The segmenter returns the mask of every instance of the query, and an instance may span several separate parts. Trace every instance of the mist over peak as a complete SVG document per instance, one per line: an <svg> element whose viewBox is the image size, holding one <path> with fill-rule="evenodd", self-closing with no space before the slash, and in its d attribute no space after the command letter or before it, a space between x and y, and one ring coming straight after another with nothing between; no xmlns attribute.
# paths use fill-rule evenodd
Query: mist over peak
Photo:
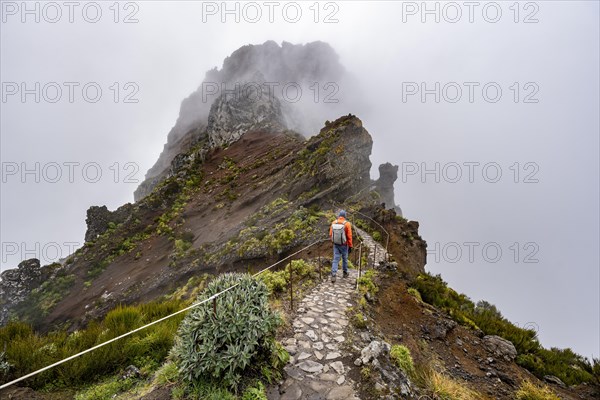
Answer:
<svg viewBox="0 0 600 400"><path fill-rule="evenodd" d="M177 121L168 134L167 141L159 158L146 175L145 179L133 196L138 200L148 194L155 185L168 174L171 162L176 155L185 151L205 134L211 119L213 127L218 118L210 113L221 111L221 118L228 112L240 115L239 108L235 104L243 96L245 105L249 107L249 102L263 103L267 108L273 108L269 115L281 115L281 126L308 136L315 135L326 120L332 120L341 115L365 109L366 103L361 99L359 88L356 81L339 62L339 56L328 43L317 41L304 44L293 44L285 41L280 45L270 39L262 44L242 46L224 59L221 69L214 68L206 72L204 80L198 88L182 101ZM242 130L236 129L236 140L252 125L246 119ZM213 143L221 145L232 140L220 138ZM247 115L256 115L257 103ZM227 131L232 132L231 125Z"/></svg>

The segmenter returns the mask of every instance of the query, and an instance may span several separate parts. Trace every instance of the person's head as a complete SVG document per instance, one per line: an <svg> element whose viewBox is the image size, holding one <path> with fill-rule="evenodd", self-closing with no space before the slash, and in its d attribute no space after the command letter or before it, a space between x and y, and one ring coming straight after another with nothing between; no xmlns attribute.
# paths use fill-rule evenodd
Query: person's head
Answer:
<svg viewBox="0 0 600 400"><path fill-rule="evenodd" d="M346 218L347 214L345 210L341 209L338 214L338 217L342 217Z"/></svg>

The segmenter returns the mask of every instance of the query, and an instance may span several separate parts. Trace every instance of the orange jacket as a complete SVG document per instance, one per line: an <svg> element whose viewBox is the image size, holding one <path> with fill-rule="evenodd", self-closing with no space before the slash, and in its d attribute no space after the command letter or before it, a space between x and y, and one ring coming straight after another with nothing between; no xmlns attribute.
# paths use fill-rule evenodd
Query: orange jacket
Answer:
<svg viewBox="0 0 600 400"><path fill-rule="evenodd" d="M346 221L344 217L338 217L338 219L332 222L332 224L338 222L336 223L344 224L345 232L347 240L347 243L348 247L353 247L352 238L352 233L351 224L347 221ZM332 227L330 224L330 228L329 232L330 240L332 237Z"/></svg>

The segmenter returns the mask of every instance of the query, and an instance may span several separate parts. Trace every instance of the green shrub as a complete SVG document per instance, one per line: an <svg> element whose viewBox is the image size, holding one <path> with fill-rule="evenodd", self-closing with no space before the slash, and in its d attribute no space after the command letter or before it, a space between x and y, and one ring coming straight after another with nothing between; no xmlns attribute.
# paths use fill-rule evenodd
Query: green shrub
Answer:
<svg viewBox="0 0 600 400"><path fill-rule="evenodd" d="M410 287L412 288L408 288L408 290L407 290L410 295L414 297L420 301L422 301L422 298L420 293L417 289Z"/></svg>
<svg viewBox="0 0 600 400"><path fill-rule="evenodd" d="M207 382L221 382L223 386L237 389L241 379L241 373L259 357L270 356L275 349L274 337L276 329L281 322L279 315L271 311L268 304L269 288L260 280L254 279L246 274L228 273L220 276L211 282L197 300L201 301L236 285L233 289L227 291L216 299L216 312L213 312L213 302L208 302L194 308L181 323L173 353L181 375L189 383L199 380Z"/></svg>
<svg viewBox="0 0 600 400"><path fill-rule="evenodd" d="M243 393L242 400L267 400L267 398L264 385L259 381L260 382L257 382L256 386L250 387Z"/></svg>
<svg viewBox="0 0 600 400"><path fill-rule="evenodd" d="M174 242L175 250L177 255L179 256L183 256L188 249L192 246L192 243L184 240L182 239L176 239Z"/></svg>
<svg viewBox="0 0 600 400"><path fill-rule="evenodd" d="M366 324L366 319L362 313L361 312L357 312L353 314L351 318L351 322L353 326L359 329L365 329L367 325Z"/></svg>
<svg viewBox="0 0 600 400"><path fill-rule="evenodd" d="M382 240L382 236L380 232L378 231L374 231L372 234L372 238L376 241L380 242Z"/></svg>
<svg viewBox="0 0 600 400"><path fill-rule="evenodd" d="M581 356L576 354L570 349L563 349L551 348L550 350L542 348L532 353L520 354L517 358L517 364L529 370L539 377L546 375L553 375L559 377L562 381L568 385L573 385L582 382L590 382L594 380L593 373L589 364L586 359Z"/></svg>
<svg viewBox="0 0 600 400"><path fill-rule="evenodd" d="M412 374L414 371L414 366L412 357L409 350L406 346L402 345L393 345L390 352L390 356L397 366L401 369L408 374Z"/></svg>
<svg viewBox="0 0 600 400"><path fill-rule="evenodd" d="M253 253L256 249L261 247L261 243L259 239L256 237L250 237L250 238L243 242L243 244L238 248L237 253L240 257L248 256L253 254Z"/></svg>
<svg viewBox="0 0 600 400"><path fill-rule="evenodd" d="M289 286L290 272L290 268L292 271L292 276L295 282L299 281L305 278L312 276L315 271L315 267L304 260L301 259L297 260L293 260L282 270L274 272L270 270L264 272L259 275L259 279L265 283L271 294L276 294L284 291Z"/></svg>
<svg viewBox="0 0 600 400"><path fill-rule="evenodd" d="M374 279L377 274L376 271L371 269L366 271L357 281L358 282L359 290L364 294L368 293L373 296L378 292L378 287L374 284Z"/></svg>
<svg viewBox="0 0 600 400"><path fill-rule="evenodd" d="M299 278L303 278L310 275L314 271L314 267L306 262L305 260L300 259L298 260L293 260L287 264L285 270L288 276L289 276L291 268L294 279Z"/></svg>
<svg viewBox="0 0 600 400"><path fill-rule="evenodd" d="M284 291L287 286L288 282L286 278L290 275L285 271L281 271L273 272L269 270L259 275L259 277L266 285L270 293L273 294Z"/></svg>
<svg viewBox="0 0 600 400"><path fill-rule="evenodd" d="M281 370L288 362L290 358L290 354L287 351L279 342L275 342L275 346L274 350L271 355L271 360L270 367L277 370Z"/></svg>

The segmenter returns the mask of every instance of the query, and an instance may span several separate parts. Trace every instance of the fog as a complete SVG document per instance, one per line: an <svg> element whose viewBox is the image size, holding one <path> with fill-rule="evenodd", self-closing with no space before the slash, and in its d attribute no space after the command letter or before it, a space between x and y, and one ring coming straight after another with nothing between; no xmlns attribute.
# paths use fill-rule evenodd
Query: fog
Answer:
<svg viewBox="0 0 600 400"><path fill-rule="evenodd" d="M600 355L599 194L599 7L597 2L480 3L474 10L462 3L427 3L439 15L423 13L420 2L355 2L318 3L318 16L312 3L283 3L270 14L266 5L258 1L261 19L244 3L228 3L232 10L238 5L239 15L222 13L219 2L136 2L110 9L112 3L98 3L101 14L85 1L72 11L57 2L61 17L45 3L28 3L33 13L23 13L20 2L2 2L1 59L2 102L0 120L2 171L1 210L2 270L15 267L24 258L38 257L46 264L64 256L83 243L87 207L106 204L110 210L133 200L133 192L157 159L179 115L181 102L199 87L209 69L222 67L223 60L239 47L271 40L299 44L321 41L331 44L349 78L336 83L345 96L335 108L311 98L312 92L302 93L303 112L318 120L330 113L357 114L374 138L372 178L377 178L377 165L387 161L400 166L395 196L406 218L419 221L421 234L428 243L428 271L439 273L454 288L477 300L484 299L496 305L508 319L522 326L535 327L544 346L569 347L588 357Z"/></svg>

